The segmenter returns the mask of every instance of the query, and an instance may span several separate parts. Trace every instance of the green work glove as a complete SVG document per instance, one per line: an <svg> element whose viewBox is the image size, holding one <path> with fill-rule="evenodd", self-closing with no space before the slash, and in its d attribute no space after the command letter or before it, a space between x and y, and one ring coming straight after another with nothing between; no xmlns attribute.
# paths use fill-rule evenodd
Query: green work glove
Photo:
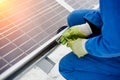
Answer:
<svg viewBox="0 0 120 80"><path fill-rule="evenodd" d="M79 38L75 40L70 40L67 42L67 46L70 47L74 54L78 56L78 58L82 57L87 54L87 51L85 49L85 43L87 40L88 39L83 39Z"/></svg>
<svg viewBox="0 0 120 80"><path fill-rule="evenodd" d="M77 25L70 28L65 31L62 35L60 39L60 41L63 45L67 43L68 39L71 40L69 39L74 40L75 40L79 38L85 38L89 36L87 35L90 35L92 31L90 29L88 24L83 24L85 25Z"/></svg>

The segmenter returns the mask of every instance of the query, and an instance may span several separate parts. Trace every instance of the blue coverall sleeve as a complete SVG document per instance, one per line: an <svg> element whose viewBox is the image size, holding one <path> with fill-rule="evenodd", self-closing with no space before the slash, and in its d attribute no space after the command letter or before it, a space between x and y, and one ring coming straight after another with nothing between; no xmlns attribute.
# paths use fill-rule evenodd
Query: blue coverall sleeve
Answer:
<svg viewBox="0 0 120 80"><path fill-rule="evenodd" d="M95 25L97 25L95 26L101 29L103 24L101 17L100 12L99 10L98 10L92 10L88 12L87 12L85 16L84 17L86 20Z"/></svg>
<svg viewBox="0 0 120 80"><path fill-rule="evenodd" d="M120 1L118 0L100 0L100 11L103 23L102 30L102 34L98 36L92 38L87 41L85 45L86 49L87 50L89 54L100 57L105 57L107 58L120 56L120 40L119 42L120 38L120 7L119 9Z"/></svg>
<svg viewBox="0 0 120 80"><path fill-rule="evenodd" d="M86 9L82 10L82 9L78 10L75 10L69 14L69 16L67 18L68 23L69 27L75 26L76 25L80 25L86 23L86 21L88 21L93 24L97 27L101 29L102 25L103 25L102 20L100 15L100 11L99 10L95 10L91 9L92 10Z"/></svg>

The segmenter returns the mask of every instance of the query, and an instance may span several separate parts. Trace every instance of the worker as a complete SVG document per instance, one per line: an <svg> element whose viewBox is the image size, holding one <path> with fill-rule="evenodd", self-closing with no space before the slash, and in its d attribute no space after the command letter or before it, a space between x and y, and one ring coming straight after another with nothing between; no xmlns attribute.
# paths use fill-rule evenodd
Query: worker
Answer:
<svg viewBox="0 0 120 80"><path fill-rule="evenodd" d="M72 52L69 53L60 60L59 66L59 70L62 76L67 80L120 80L120 36L120 7L119 9L120 1L118 0L100 0L99 3L100 3L100 7L99 10L76 10L71 13L70 14L68 17L68 24L70 28L65 31L62 35L60 39L61 44L68 46L70 49L71 47Z"/></svg>

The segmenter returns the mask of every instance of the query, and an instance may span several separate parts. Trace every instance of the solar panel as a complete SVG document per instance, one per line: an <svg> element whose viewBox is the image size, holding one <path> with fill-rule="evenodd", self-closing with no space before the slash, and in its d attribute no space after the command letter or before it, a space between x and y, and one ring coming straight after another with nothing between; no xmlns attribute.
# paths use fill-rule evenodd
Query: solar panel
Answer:
<svg viewBox="0 0 120 80"><path fill-rule="evenodd" d="M23 58L30 54L31 52L40 46L50 38L55 35L57 29L66 23L65 19L67 14L69 13L68 11L61 6L55 1L51 0L5 0L2 2L0 2L0 41L0 73L4 72L6 70L11 67Z"/></svg>
<svg viewBox="0 0 120 80"><path fill-rule="evenodd" d="M56 35L56 30L62 26L67 24L66 21L67 16L69 13L69 11L59 4L57 1L53 0L1 0L0 3L0 74L1 74L7 70L8 70L25 57L27 57L33 51L42 45L51 38ZM65 2L66 3L75 9L82 8L92 8L94 4L98 4L96 0L64 0ZM75 4L72 4L73 3Z"/></svg>

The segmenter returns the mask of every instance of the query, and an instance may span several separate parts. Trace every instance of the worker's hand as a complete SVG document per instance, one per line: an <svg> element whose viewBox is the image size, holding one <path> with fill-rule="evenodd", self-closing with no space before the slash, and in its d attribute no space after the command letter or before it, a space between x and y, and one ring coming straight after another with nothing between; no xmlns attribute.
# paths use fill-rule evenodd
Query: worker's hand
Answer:
<svg viewBox="0 0 120 80"><path fill-rule="evenodd" d="M85 45L86 39L83 39L79 38L75 40L70 40L67 42L67 46L71 48L74 54L78 56L79 58L82 57L87 54L87 51L85 49Z"/></svg>
<svg viewBox="0 0 120 80"><path fill-rule="evenodd" d="M60 41L63 45L67 43L68 39L75 40L79 38L85 38L89 36L87 35L89 35L93 32L89 29L91 28L87 28L90 26L87 24L83 24L85 25L77 25L70 28L65 31L62 35L60 39Z"/></svg>

